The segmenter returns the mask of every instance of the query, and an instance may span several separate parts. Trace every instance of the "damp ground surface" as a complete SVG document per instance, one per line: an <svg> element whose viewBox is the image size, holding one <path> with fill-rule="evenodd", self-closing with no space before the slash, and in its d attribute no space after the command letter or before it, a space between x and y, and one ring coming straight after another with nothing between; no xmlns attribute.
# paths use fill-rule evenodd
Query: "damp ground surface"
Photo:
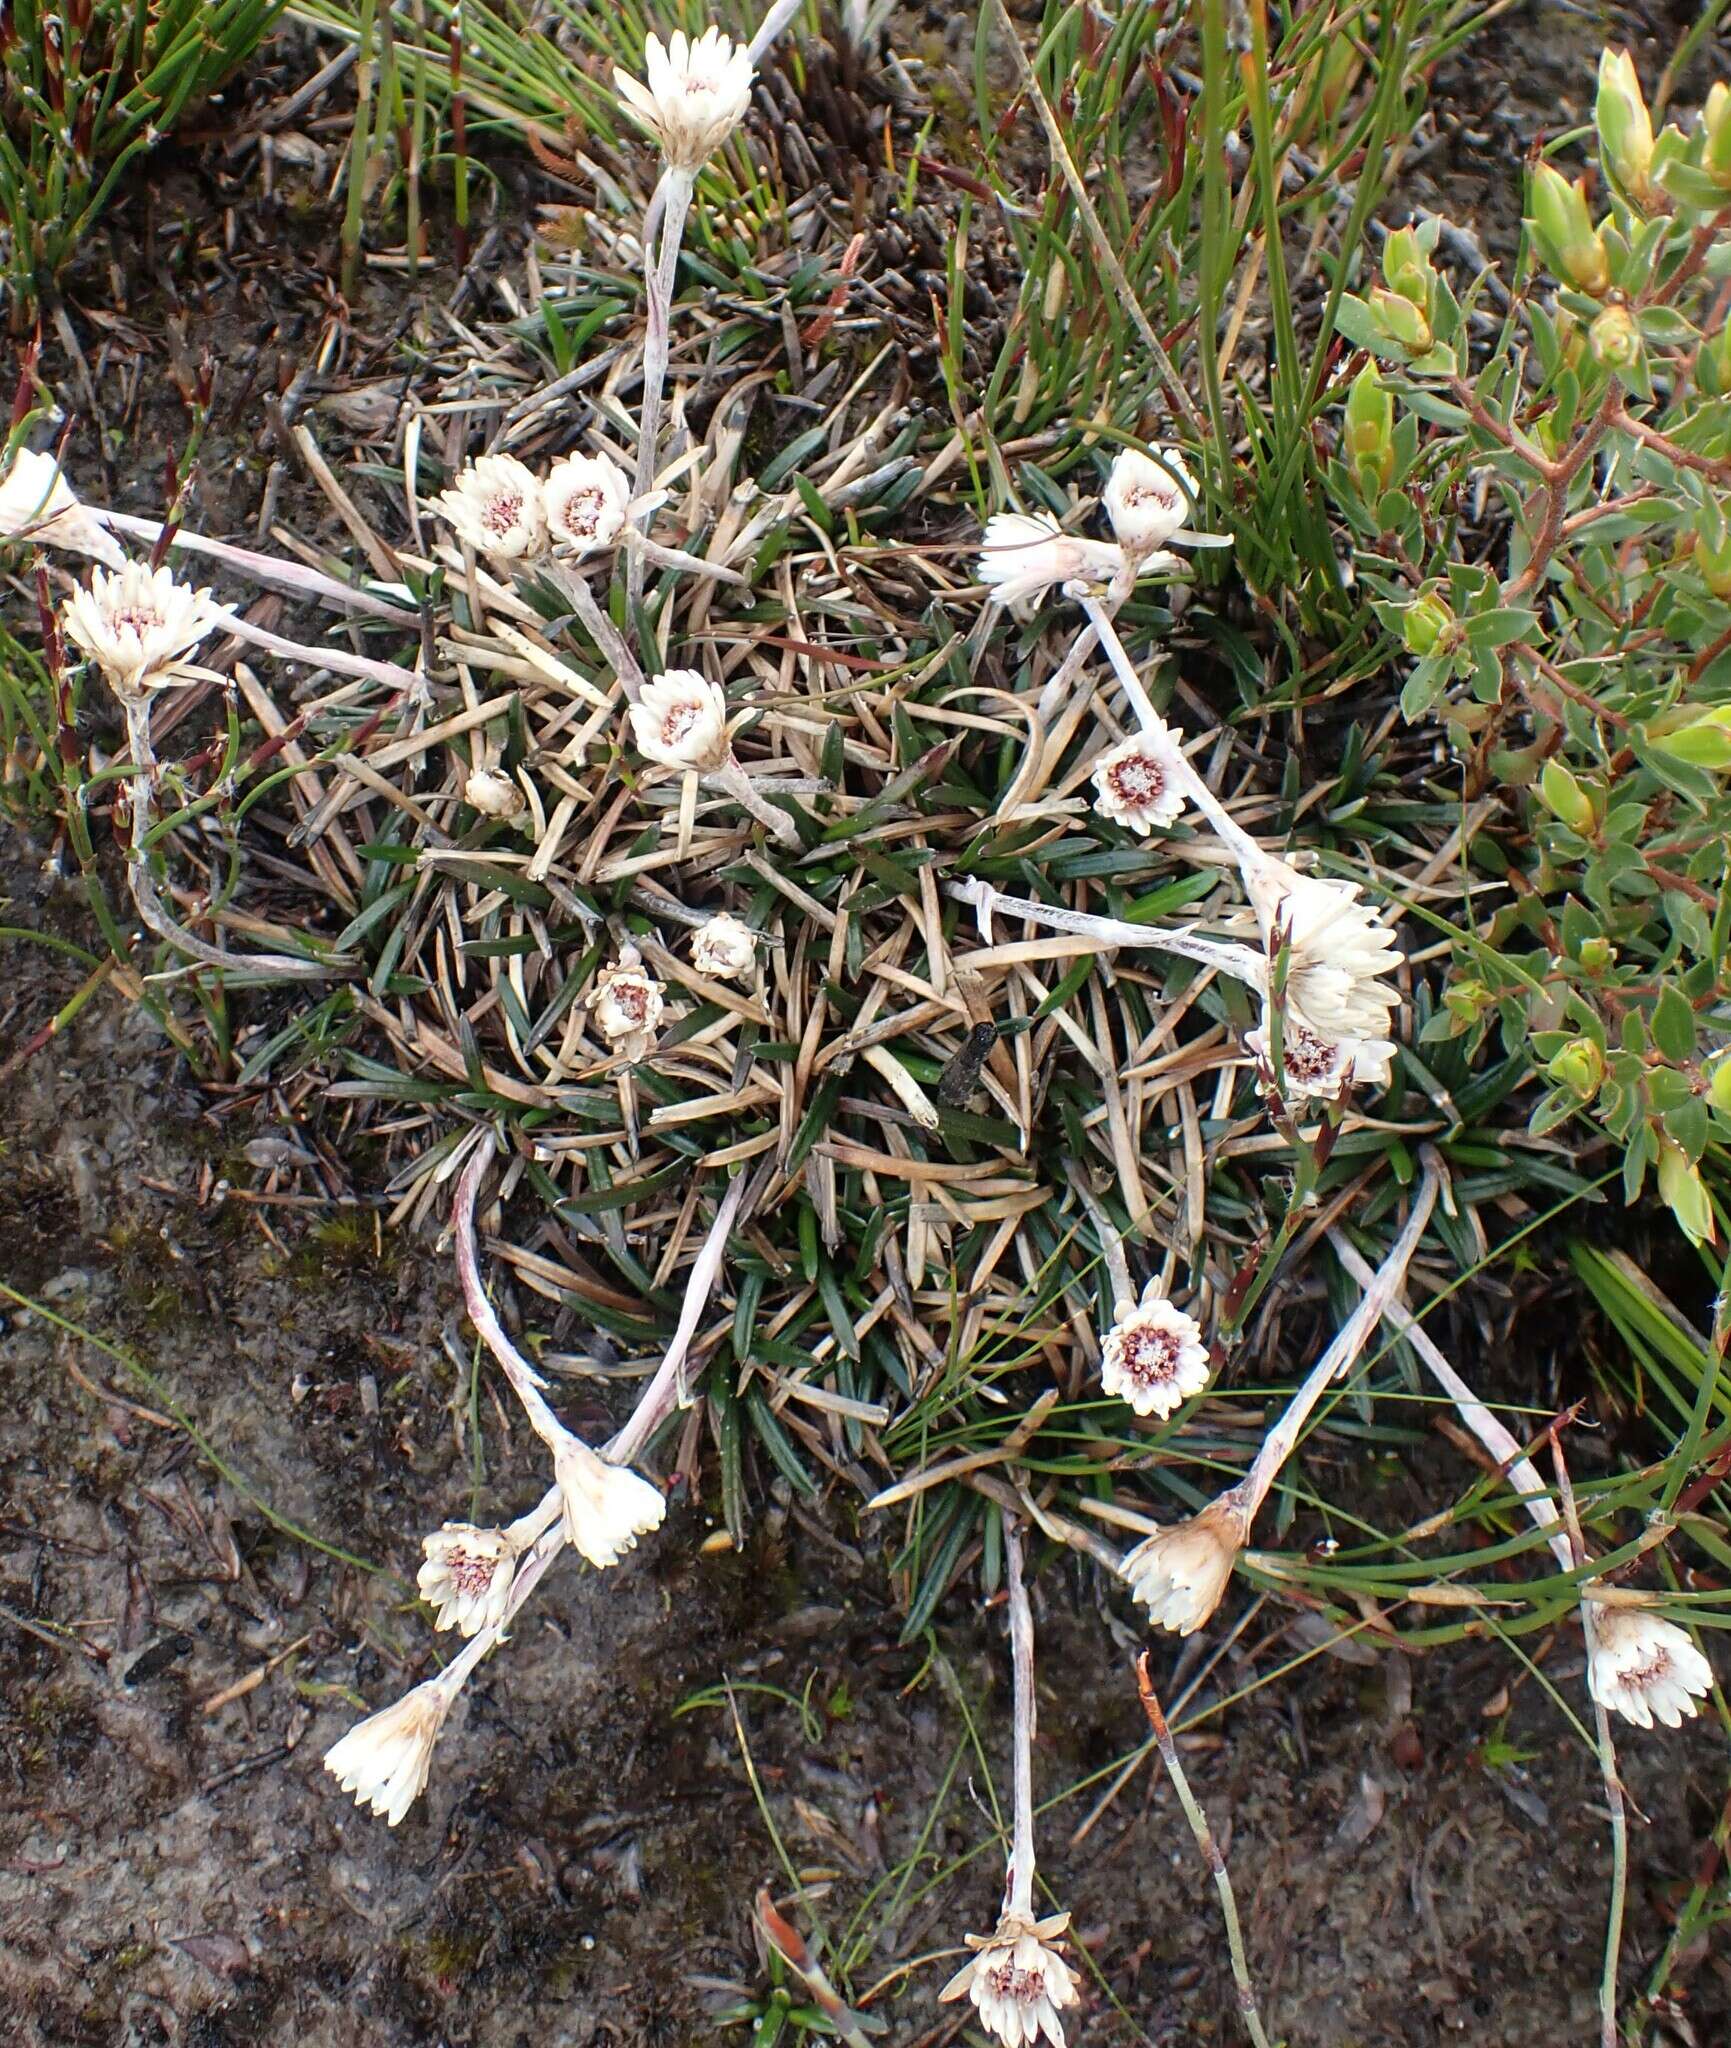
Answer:
<svg viewBox="0 0 1731 2048"><path fill-rule="evenodd" d="M0 1083L0 1280L41 1307L0 1311L0 2041L49 2048L115 2043L360 2048L744 2042L770 1981L751 1917L760 1885L813 1925L893 2044L961 2039L962 2017L935 2002L964 1932L992 1924L1001 1869L993 1789L1007 1799L1008 1673L998 1616L953 1599L926 1637L902 1644L879 1535L839 1503L809 1515L768 1491L744 1550L716 1549L703 1472L629 1568L601 1577L564 1560L510 1648L472 1680L444 1735L429 1793L394 1832L351 1806L319 1768L320 1753L356 1718L434 1670L441 1645L410 1598L420 1535L446 1518L520 1513L544 1481L499 1385L476 1362L449 1267L430 1238L385 1230L381 1193L329 1124L204 1091L141 1015L104 993ZM1546 2048L1594 2038L1609 1846L1596 1760L1556 1700L1492 1641L1411 1659L1336 1646L1270 1686L1260 1676L1309 1642L1293 1612L1236 1593L1213 1637L1214 1666L1163 1638L1152 1668L1233 1871L1264 2016L1294 2048ZM1131 1664L1141 1640L1128 1600L1063 1560L1038 1577L1042 1874L1089 1962L1082 2044L1237 2042L1217 1908L1169 1787L1146 1757ZM118 504L157 505L151 471L179 433L175 404L115 392L102 349L134 344L160 379L214 331L247 387L280 389L319 332L333 228L316 163L285 161L269 204L230 180L221 153L176 152L148 200L111 219L74 311ZM1507 250L1513 162L1538 120L1585 107L1593 24L1548 7L1514 12L1438 82L1438 123L1414 187ZM1681 1737L1627 1731L1621 1754L1636 1825L1625 1959L1627 1993L1643 1986L1722 1802L1723 1754L1701 1727ZM8 838L1 923L85 937L63 850L47 833ZM250 540L274 455L217 421L206 453L199 524ZM0 1060L24 1046L78 987L78 965L32 945L8 948ZM1731 1968L1723 1951L1689 1958L1687 2014L1697 2043L1731 2039ZM1581 1712L1579 1642L1528 1643L1550 1682ZM567 1383L560 1407L587 1434L603 1421L593 1386ZM1519 1355L1485 1366L1518 1389Z"/></svg>
<svg viewBox="0 0 1731 2048"><path fill-rule="evenodd" d="M541 1482L485 1375L473 1407L454 1285L427 1248L373 1233L372 1211L243 1200L316 1130L221 1127L160 1050L113 1009L73 1028L8 1087L7 1283L149 1370L151 1381L45 1314L6 1312L0 1482L0 2035L28 2044L297 2043L302 2048L684 2042L726 2037L722 2014L768 1985L749 1924L757 1889L791 1890L769 1822L827 1931L898 2043L954 2038L952 2011L933 2002L961 1933L991 1923L999 1872L990 1783L968 1741L972 1723L1003 1786L1008 1670L995 1617L952 1604L928 1640L902 1646L872 1538L805 1527L771 1499L744 1553L702 1553L712 1527L700 1504L680 1499L639 1562L604 1578L566 1563L510 1648L472 1681L442 1741L430 1792L396 1831L352 1808L318 1766L338 1732L433 1668L436 1641L407 1598L420 1532L445 1516L518 1512ZM1288 1613L1257 1612L1191 1701L1187 1763L1232 1863L1264 2011L1291 2044L1559 2044L1593 2037L1607 1842L1595 1762L1554 1704L1493 1644L1424 1657L1322 1654L1276 1686L1253 1689L1275 1643L1301 1648ZM1215 1906L1168 1787L1144 1764L1096 1811L1141 1738L1128 1603L1060 1561L1038 1579L1043 1872L1097 1972L1078 2039L1090 2043L1233 2041ZM1650 1962L1713 1813L1713 1740L1628 1733L1623 1767L1641 1809L1629 1919L1631 1974ZM1704 2042L1731 2011L1722 1959L1694 1971L1691 2010ZM1154 1677L1175 1703L1196 1660L1161 1642ZM1566 1698L1580 1700L1578 1647L1558 1646L1543 1661ZM263 1507L379 1568L362 1570L272 1525ZM37 877L14 875L13 908L43 906ZM232 1475L223 1479L175 1416L194 1424Z"/></svg>

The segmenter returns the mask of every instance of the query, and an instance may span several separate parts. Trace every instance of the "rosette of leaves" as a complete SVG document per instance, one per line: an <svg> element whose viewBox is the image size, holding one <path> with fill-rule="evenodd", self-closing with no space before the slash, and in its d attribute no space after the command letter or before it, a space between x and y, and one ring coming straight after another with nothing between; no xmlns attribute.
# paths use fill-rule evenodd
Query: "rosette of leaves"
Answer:
<svg viewBox="0 0 1731 2048"><path fill-rule="evenodd" d="M1573 180L1546 162L1530 174L1526 246L1511 290L1485 271L1455 292L1435 261L1441 226L1435 219L1387 235L1377 284L1343 300L1340 328L1368 358L1352 380L1327 478L1382 621L1411 658L1401 701L1405 717L1444 723L1467 807L1463 859L1480 879L1456 935L1457 973L1428 1035L1502 1038L1526 1050L1546 1085L1530 1120L1535 1136L1590 1115L1619 1154L1630 1200L1652 1176L1692 1241L1711 1241L1731 1130L1731 1069L1717 1055L1731 1033L1731 886L1731 328L1731 90L1718 84L1694 121L1655 134L1629 59L1605 52L1596 109L1597 175Z"/></svg>
<svg viewBox="0 0 1731 2048"><path fill-rule="evenodd" d="M33 0L5 0L0 6L0 269L14 327L40 290L52 282L114 194L129 165L231 78L274 25L287 0L157 0L148 7L135 0L64 0L56 6Z"/></svg>

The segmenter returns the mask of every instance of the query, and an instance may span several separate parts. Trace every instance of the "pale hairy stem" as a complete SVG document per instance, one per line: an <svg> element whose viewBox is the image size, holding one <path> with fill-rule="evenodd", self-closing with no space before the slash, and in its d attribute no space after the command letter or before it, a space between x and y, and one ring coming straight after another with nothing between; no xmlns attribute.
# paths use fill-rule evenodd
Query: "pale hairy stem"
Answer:
<svg viewBox="0 0 1731 2048"><path fill-rule="evenodd" d="M1123 1248L1121 1236L1104 1209L1087 1185L1079 1165L1072 1168L1070 1185L1094 1224L1102 1260L1111 1284L1113 1303L1137 1300L1137 1293Z"/></svg>
<svg viewBox="0 0 1731 2048"><path fill-rule="evenodd" d="M797 827L788 815L759 795L745 771L730 752L719 768L704 773L701 779L707 785L718 788L735 799L751 817L766 828L786 848L797 850L801 844Z"/></svg>
<svg viewBox="0 0 1731 2048"><path fill-rule="evenodd" d="M1032 1921L1035 1859L1032 1763L1036 1716L1033 1621L1023 1574L1022 1540L1019 1522L1008 1514L1004 1519L1008 1614L1013 1678L1013 1838L1005 1895L1005 1916Z"/></svg>
<svg viewBox="0 0 1731 2048"><path fill-rule="evenodd" d="M378 681L394 689L420 692L425 686L424 676L397 664L353 654L341 649L309 646L289 640L256 625L231 612L222 619L222 630L279 656L319 668Z"/></svg>
<svg viewBox="0 0 1731 2048"><path fill-rule="evenodd" d="M694 186L693 173L668 165L662 173L652 211L659 200L659 237L645 245L646 326L643 356L639 435L632 496L636 499L646 496L652 488L658 460L663 394L670 353L670 323L674 280L683 231ZM642 594L645 566L642 551L632 550L628 557L628 591L633 608Z"/></svg>
<svg viewBox="0 0 1731 2048"><path fill-rule="evenodd" d="M413 629L418 621L411 605L395 603L344 583L306 565L274 557L182 529L169 532L168 548L204 555L260 585L322 600L330 607L385 618ZM165 522L92 506L85 508L112 531L157 546L164 531Z"/></svg>
<svg viewBox="0 0 1731 2048"><path fill-rule="evenodd" d="M1241 1509L1249 1526L1297 1442L1310 1415L1329 1384L1350 1370L1380 1319L1402 1287L1407 1268L1434 1208L1440 1184L1434 1157L1425 1162L1408 1220L1359 1304L1292 1399L1277 1425L1270 1431L1244 1478L1225 1497Z"/></svg>
<svg viewBox="0 0 1731 2048"><path fill-rule="evenodd" d="M541 1393L547 1382L511 1342L489 1300L479 1271L474 1215L479 1186L491 1162L494 1147L490 1132L475 1147L459 1179L453 1202L452 1221L455 1260L465 1304L471 1323L505 1374L537 1435L555 1451L569 1435Z"/></svg>
<svg viewBox="0 0 1731 2048"><path fill-rule="evenodd" d="M1095 647L1097 636L1094 627L1089 623L1076 638L1060 666L1044 686L1036 705L1036 715L1042 727L1049 726L1067 698L1072 685Z"/></svg>
<svg viewBox="0 0 1731 2048"><path fill-rule="evenodd" d="M1239 825L1180 749L1176 759L1185 792L1238 862L1247 882L1253 872L1267 871L1273 857ZM1066 586L1088 618L1143 729L1159 731L1165 726L1152 704L1108 612L1084 585Z"/></svg>
<svg viewBox="0 0 1731 2048"><path fill-rule="evenodd" d="M1451 1399L1461 1419L1503 1471L1536 1525L1542 1530L1565 1572L1574 1569L1576 1561L1554 1504L1539 1473L1511 1432L1481 1401L1402 1302L1390 1300L1384 1318L1399 1331ZM1345 1271L1363 1286L1372 1284L1373 1270L1338 1228L1329 1231L1329 1240Z"/></svg>
<svg viewBox="0 0 1731 2048"><path fill-rule="evenodd" d="M602 654L613 668L628 702L637 703L645 684L645 676L630 646L600 605L586 579L578 569L555 564L554 579Z"/></svg>
<svg viewBox="0 0 1731 2048"><path fill-rule="evenodd" d="M797 13L804 0L775 0L748 45L748 51L754 66L758 64L762 57Z"/></svg>
<svg viewBox="0 0 1731 2048"><path fill-rule="evenodd" d="M1269 976L1268 961L1259 951L1242 945L1206 939L1187 926L1174 929L1145 926L1006 895L982 879L945 883L945 894L974 908L986 932L992 917L1000 914L1087 939L1102 949L1129 947L1165 951L1216 969L1266 994Z"/></svg>
<svg viewBox="0 0 1731 2048"><path fill-rule="evenodd" d="M150 732L149 700L129 695L121 698L135 771L131 781L131 838L128 866L129 890L141 918L151 931L197 962L229 972L283 980L324 981L345 978L354 964L345 956L324 964L292 955L269 953L234 955L199 938L179 924L156 891L146 839L159 769Z"/></svg>

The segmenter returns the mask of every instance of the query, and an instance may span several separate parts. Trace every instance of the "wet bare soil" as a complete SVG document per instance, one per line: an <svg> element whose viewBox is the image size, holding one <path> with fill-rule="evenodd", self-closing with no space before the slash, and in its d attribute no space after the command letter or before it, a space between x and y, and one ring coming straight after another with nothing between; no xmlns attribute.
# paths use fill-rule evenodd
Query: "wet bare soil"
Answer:
<svg viewBox="0 0 1731 2048"><path fill-rule="evenodd" d="M539 1465L474 1354L448 1265L432 1244L387 1232L366 1170L269 1097L238 1118L197 1086L142 1016L106 994L0 1086L0 1280L53 1313L0 1306L0 2043L395 2048L746 2041L728 2013L769 1986L750 1911L757 1888L793 1889L768 1823L806 1888L793 1916L855 1950L851 1985L905 2045L959 2040L962 2018L933 2002L963 1932L992 1924L999 1873L990 1784L1006 1795L1007 1666L998 1618L952 1602L929 1640L901 1646L875 1535L842 1510L806 1523L769 1494L743 1554L709 1550L714 1472L701 1470L631 1568L599 1576L566 1562L509 1648L477 1673L445 1732L429 1793L395 1832L349 1805L318 1765L340 1731L432 1670L439 1645L410 1597L420 1535L444 1518L512 1515L539 1493ZM1256 1681L1303 1643L1284 1608L1255 1615L1199 1693L1186 1760L1234 1870L1252 1969L1272 2034L1323 2048L1549 2048L1593 2038L1609 1848L1596 1762L1554 1703L1490 1643L1411 1660L1322 1654L1271 1687ZM1240 2040L1215 1905L1169 1788L1145 1761L1101 1813L1094 1808L1145 1734L1129 1664L1142 1639L1127 1600L1063 1558L1040 1571L1042 1872L1093 1967L1074 2041L1178 2048ZM296 316L199 234L200 209L227 203L209 168L178 162L153 221L162 275L125 313L160 354L212 318L277 386L328 309L307 293ZM1625 1738L1622 1768L1637 1806L1624 1984L1643 1985L1720 1806L1724 1758L1705 1729ZM1486 244L1501 245L1505 102L1530 126L1535 89L1526 79L1455 122L1426 178L1483 168ZM67 1000L83 969L34 946L8 949L0 1062ZM81 931L48 840L11 841L0 924ZM205 466L204 530L249 538L270 454L239 444ZM1687 2015L1701 2045L1731 2039L1731 1960L1722 1949L1689 1958ZM306 194L292 184L237 236L294 241ZM1579 1642L1537 1647L1548 1677L1579 1704ZM1542 41L1561 9L1506 20L1498 51ZM1153 1676L1170 1703L1194 1666L1162 1638ZM115 462L115 502L158 503L143 466ZM590 1388L571 1382L561 1404L580 1428L600 1420ZM979 1728L990 1779L966 1745Z"/></svg>

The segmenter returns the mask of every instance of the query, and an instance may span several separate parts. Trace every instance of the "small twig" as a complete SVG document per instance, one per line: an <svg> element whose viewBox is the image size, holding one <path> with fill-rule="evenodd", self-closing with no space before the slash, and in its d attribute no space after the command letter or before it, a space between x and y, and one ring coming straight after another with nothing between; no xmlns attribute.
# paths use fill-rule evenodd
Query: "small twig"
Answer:
<svg viewBox="0 0 1731 2048"><path fill-rule="evenodd" d="M1228 1870L1203 1809L1189 1787L1170 1730L1152 1685L1148 1652L1141 1653L1136 1665L1138 1693L1157 1745L1199 1849L1213 1877L1221 1903L1240 2013L1254 2048L1271 2048L1259 2016L1247 1963L1240 1924Z"/></svg>

